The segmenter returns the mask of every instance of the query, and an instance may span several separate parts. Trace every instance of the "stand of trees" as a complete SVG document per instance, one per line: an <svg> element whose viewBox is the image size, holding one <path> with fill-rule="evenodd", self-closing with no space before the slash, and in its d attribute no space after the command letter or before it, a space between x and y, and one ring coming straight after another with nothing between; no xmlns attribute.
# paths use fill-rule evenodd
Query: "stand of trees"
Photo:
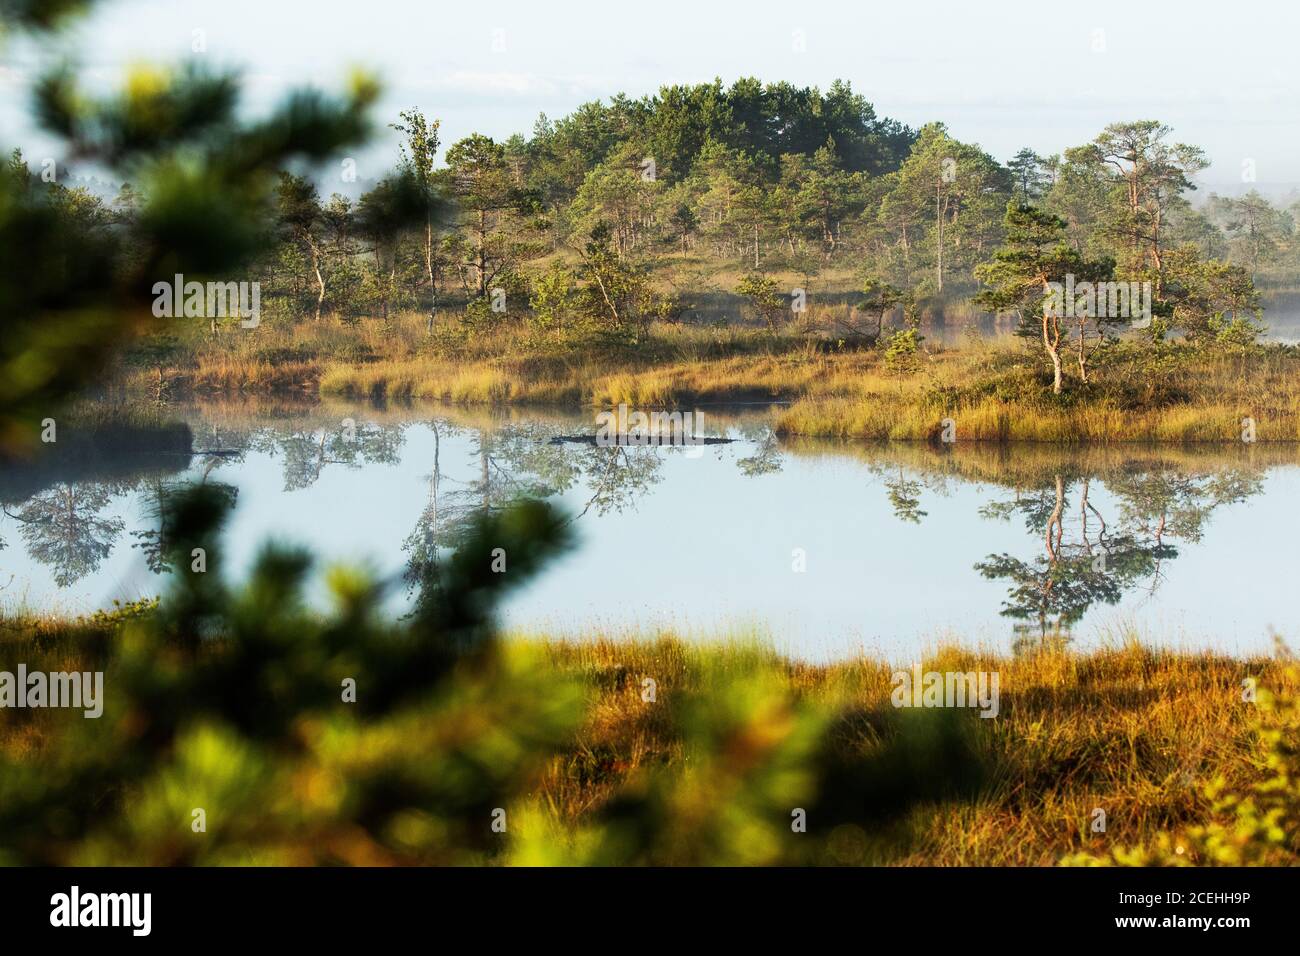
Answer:
<svg viewBox="0 0 1300 956"><path fill-rule="evenodd" d="M443 148L438 120L412 108L390 125L402 135L396 167L354 202L294 172L280 173L271 240L246 267L261 282L271 321L389 322L395 312L421 312L428 334L518 323L549 345L636 344L654 321L705 313L710 301L733 301L726 314L778 330L790 321L793 289L836 288L841 308L822 331L847 340L881 341L892 314L914 327L922 315L965 303L1019 317L1023 333L1040 342L1058 393L1072 374L1087 383L1097 351L1123 327L1117 322L1046 320L1040 307L1050 285L1071 274L1078 281L1148 284L1154 313L1145 334L1246 345L1259 334L1256 283L1280 284L1300 268L1296 207L1279 209L1256 192L1191 202L1206 157L1155 120L1111 124L1086 144L1046 158L1026 147L1004 163L935 122L915 131L877 114L872 104L841 81L826 90L744 81L665 87L653 96L591 103L556 121L541 116L531 134L498 142L477 133ZM138 222L148 211L130 185L109 205L83 190L57 187L70 218L90 233ZM9 166L21 181L36 179L16 153Z"/></svg>
<svg viewBox="0 0 1300 956"><path fill-rule="evenodd" d="M1156 334L1252 339L1258 310L1255 281L1278 283L1300 268L1294 206L1280 209L1255 192L1193 204L1194 179L1207 165L1200 149L1174 141L1172 129L1153 120L1111 124L1089 143L1046 158L1026 148L1004 163L935 122L916 131L879 116L866 100L838 81L827 91L746 80L663 89L652 97L587 104L562 120L539 119L532 134L501 143L473 134L439 154L438 122L412 109L393 125L405 135L397 176L415 183L420 212L416 226L399 234L370 212L394 178L380 182L355 205L338 195L324 201L301 180L282 196L282 246L266 272L291 315L317 319L323 310L343 321L383 320L392 309L424 311L433 333L440 312L473 324L522 318L548 334L563 328L570 339L635 341L650 320L689 313L710 280L750 300L743 313L775 328L787 319L792 274L805 290L821 280L863 291L854 311L867 319L848 331L879 339L888 314L900 308L912 322L924 311L972 300L983 308L1026 315L1040 311L1032 297L1068 271L1080 281L1149 282L1153 292ZM1115 331L1102 322L1048 332L1044 347L1054 366L1068 364L1087 380L1090 351ZM1055 265L1024 261L1027 229ZM1042 339L1037 317L1027 331Z"/></svg>

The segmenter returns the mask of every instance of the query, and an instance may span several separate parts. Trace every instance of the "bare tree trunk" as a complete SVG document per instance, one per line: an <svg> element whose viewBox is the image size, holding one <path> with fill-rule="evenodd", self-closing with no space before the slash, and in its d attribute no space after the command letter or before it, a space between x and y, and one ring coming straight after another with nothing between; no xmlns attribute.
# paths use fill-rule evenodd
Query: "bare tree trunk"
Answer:
<svg viewBox="0 0 1300 956"><path fill-rule="evenodd" d="M1059 395L1062 391L1062 365L1059 346L1060 340L1060 332L1059 325L1055 325L1045 313L1042 322L1043 341L1053 365L1054 374L1053 393Z"/></svg>
<svg viewBox="0 0 1300 956"><path fill-rule="evenodd" d="M1085 343L1085 326L1082 321L1079 326L1078 354L1077 358L1081 381L1085 384L1088 382L1087 361Z"/></svg>
<svg viewBox="0 0 1300 956"><path fill-rule="evenodd" d="M936 224L937 234L936 249L937 253L936 260L936 269L937 291L942 294L943 288L943 219L941 203L941 195L942 185L936 188Z"/></svg>
<svg viewBox="0 0 1300 956"><path fill-rule="evenodd" d="M431 299L427 327L427 333L431 335L434 330L437 306L437 291L434 271L433 254L433 233L431 219L426 219L426 245L425 249L426 267L429 282Z"/></svg>
<svg viewBox="0 0 1300 956"><path fill-rule="evenodd" d="M313 272L318 285L318 295L315 307L314 321L319 322L321 317L323 302L326 292L326 286L319 265L319 253L315 243L308 240L308 244Z"/></svg>

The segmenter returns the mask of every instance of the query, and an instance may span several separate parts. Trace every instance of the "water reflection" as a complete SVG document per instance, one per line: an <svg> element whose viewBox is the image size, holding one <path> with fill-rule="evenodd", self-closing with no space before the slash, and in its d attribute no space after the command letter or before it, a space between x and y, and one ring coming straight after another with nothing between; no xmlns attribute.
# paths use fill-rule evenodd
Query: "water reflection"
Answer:
<svg viewBox="0 0 1300 956"><path fill-rule="evenodd" d="M66 587L97 569L125 527L122 519L106 517L103 513L110 500L119 490L111 484L77 483L60 483L29 498L12 513L6 508L6 514L19 523L21 537L31 559L51 569L54 582L61 587Z"/></svg>
<svg viewBox="0 0 1300 956"><path fill-rule="evenodd" d="M992 554L974 566L985 578L1008 581L1008 595L1001 612L1007 617L1035 622L1039 639L1061 638L1096 601L1116 605L1126 591L1141 587L1154 595L1161 581L1163 563L1179 556L1173 540L1198 541L1211 512L1224 505L1240 502L1262 490L1261 476L1236 469L1224 473L1186 474L1155 462L1126 462L1119 473L1103 476L1115 502L1108 518L1090 496L1092 477L1073 478L1055 473L1050 487L1018 491L1012 499L992 501L980 513L989 518L1009 521L1018 515L1028 530L1042 537L1042 552L1028 560L1005 553ZM1023 641L1030 632L1022 628L1017 635Z"/></svg>
<svg viewBox="0 0 1300 956"><path fill-rule="evenodd" d="M1007 583L1000 614L1021 623L1012 630L1018 646L1068 640L1072 628L1095 603L1116 605L1126 593L1141 589L1153 597L1161 584L1164 564L1180 555L1176 542L1198 543L1212 514L1223 506L1240 503L1263 492L1265 464L1240 466L1241 455L1221 449L1197 455L1183 451L1056 455L1069 470L1043 471L1045 462L1014 461L1005 449L997 449L998 463L982 470L981 479L1008 486L1008 492L987 502L977 511L984 520L1006 522L1018 521L1039 544L1035 550L1018 553L994 552L973 566L985 579ZM869 466L881 479L897 519L918 524L927 514L919 505L926 488L941 494L953 471L935 459L929 466L909 470L901 464ZM1098 507L1093 484L1104 485L1108 501ZM1289 450L1275 450L1257 458L1289 459ZM1036 449L1038 460L1053 457Z"/></svg>
<svg viewBox="0 0 1300 956"><path fill-rule="evenodd" d="M324 558L378 556L380 567L405 580L408 602L436 591L439 568L479 516L531 496L561 500L599 562L641 577L648 593L670 587L687 568L711 578L720 620L739 608L788 610L820 631L853 629L860 636L911 623L921 632L939 608L953 620L1002 618L1019 645L1068 639L1090 610L1136 598L1153 603L1183 551L1201 543L1217 512L1266 498L1270 509L1286 507L1285 498L1266 494L1269 470L1294 465L1297 453L1290 447L1183 449L864 445L778 440L763 409L709 416L709 435L733 438L734 445L603 447L573 438L594 432L594 421L571 415L438 409L438 413L348 408L249 409L211 406L186 412L193 436L188 454L117 456L102 476L42 463L35 474L12 469L0 479L0 564L32 605L68 593L83 606L107 604L106 594L133 582L132 559L147 577L167 573L160 509L170 488L196 480L220 486L264 526L302 496L313 496L313 520L287 536L317 548ZM907 617L894 606L873 608L872 618L851 615L863 567L883 550L887 559L867 580L894 582L885 600L914 606ZM786 556L811 529L824 536L815 567L820 590L793 583ZM946 603L934 597L936 565L963 556L966 580ZM576 608L582 624L597 619L581 608L570 591L533 599L554 623ZM672 524L687 511L701 511L675 531ZM778 620L773 630L803 627ZM351 546L337 555L339 537Z"/></svg>

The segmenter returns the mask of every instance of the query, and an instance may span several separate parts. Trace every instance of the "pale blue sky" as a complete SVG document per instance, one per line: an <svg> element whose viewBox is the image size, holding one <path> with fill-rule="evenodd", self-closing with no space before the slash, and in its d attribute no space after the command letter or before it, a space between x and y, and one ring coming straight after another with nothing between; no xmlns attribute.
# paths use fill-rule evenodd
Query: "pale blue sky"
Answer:
<svg viewBox="0 0 1300 956"><path fill-rule="evenodd" d="M189 58L193 30L205 30L208 59L246 69L251 107L264 106L294 83L337 84L349 63L370 65L388 80L384 121L402 107L417 106L442 119L446 143L475 130L498 137L529 130L539 111L558 117L583 101L621 91L644 95L664 83L748 76L824 86L843 76L882 112L914 125L941 118L959 138L975 141L1003 160L1024 144L1046 153L1089 140L1108 120L1157 118L1174 125L1179 138L1205 147L1215 164L1202 179L1210 187L1240 188L1242 160L1254 159L1260 186L1300 183L1300 72L1294 46L1300 31L1300 3L1114 2L1051 5L1034 0L992 3L942 2L678 2L614 5L607 2L426 4L393 0L170 0L115 0L78 28L77 41L90 83L108 85L132 58ZM0 58L0 139L39 155L48 147L20 119L34 52L12 44ZM362 156L361 174L370 179L396 155L390 139ZM796 52L796 32L801 30L806 51Z"/></svg>

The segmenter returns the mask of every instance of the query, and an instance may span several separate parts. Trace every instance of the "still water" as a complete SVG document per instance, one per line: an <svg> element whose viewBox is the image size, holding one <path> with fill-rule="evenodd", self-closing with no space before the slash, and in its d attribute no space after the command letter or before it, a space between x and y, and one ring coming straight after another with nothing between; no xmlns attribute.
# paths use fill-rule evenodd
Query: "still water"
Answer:
<svg viewBox="0 0 1300 956"><path fill-rule="evenodd" d="M1300 450L1290 447L1064 449L1040 446L867 444L778 440L771 431L772 409L704 409L700 432L732 441L685 448L609 448L567 439L595 434L594 417L563 413L323 406L292 409L218 405L179 411L193 429L195 454L105 460L104 474L44 472L38 482L0 475L0 604L79 613L164 591L170 576L156 567L157 502L167 488L183 481L221 482L234 491L237 506L223 546L228 569L242 575L268 537L308 547L322 566L343 561L395 580L388 609L399 615L410 596L402 577L432 554L447 555L478 513L529 495L549 499L570 515L578 545L510 599L500 617L510 630L614 638L665 629L702 639L757 635L798 656L821 661L864 650L896 657L948 639L1003 649L1065 637L1083 646L1122 639L1132 629L1152 643L1246 652L1271 650L1274 632L1292 640L1300 631L1295 593L1300 519Z"/></svg>

